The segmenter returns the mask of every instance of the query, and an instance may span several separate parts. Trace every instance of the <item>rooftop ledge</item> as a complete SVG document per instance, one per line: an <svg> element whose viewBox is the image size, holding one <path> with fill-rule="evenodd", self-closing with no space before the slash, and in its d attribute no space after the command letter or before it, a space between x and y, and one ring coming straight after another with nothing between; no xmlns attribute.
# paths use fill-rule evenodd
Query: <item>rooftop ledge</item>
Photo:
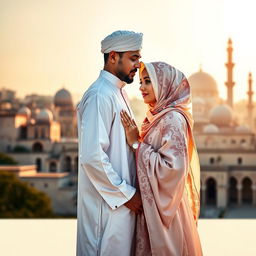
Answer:
<svg viewBox="0 0 256 256"><path fill-rule="evenodd" d="M48 178L56 179L66 177L70 175L70 173L66 172L37 172L36 169L36 165L0 165L0 171L5 171L16 174L17 175L21 178L41 178L50 179Z"/></svg>

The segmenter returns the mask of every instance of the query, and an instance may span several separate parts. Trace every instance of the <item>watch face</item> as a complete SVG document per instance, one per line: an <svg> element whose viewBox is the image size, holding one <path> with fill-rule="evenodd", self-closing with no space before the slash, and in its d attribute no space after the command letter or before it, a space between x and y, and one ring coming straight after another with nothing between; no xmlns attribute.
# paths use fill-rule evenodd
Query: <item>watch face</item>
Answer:
<svg viewBox="0 0 256 256"><path fill-rule="evenodd" d="M137 149L139 145L138 141L137 143L136 141L135 143L133 143L132 147L134 148L132 149Z"/></svg>

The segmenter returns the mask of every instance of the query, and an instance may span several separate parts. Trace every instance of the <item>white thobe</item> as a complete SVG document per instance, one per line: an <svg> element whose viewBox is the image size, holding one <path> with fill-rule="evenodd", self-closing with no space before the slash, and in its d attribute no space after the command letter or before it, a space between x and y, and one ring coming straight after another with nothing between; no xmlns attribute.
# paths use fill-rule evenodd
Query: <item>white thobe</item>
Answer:
<svg viewBox="0 0 256 256"><path fill-rule="evenodd" d="M79 156L78 185L78 198L77 215L78 219L77 232L77 256L92 256L96 255L107 256L129 256L133 254L133 241L136 215L123 204L130 200L136 191L134 187L136 174L134 154L126 142L124 129L121 123L120 111L123 109L130 113L130 109L123 89L124 83L115 76L108 72L103 70L100 74L99 78L91 85L84 95L77 108L78 120Z"/></svg>

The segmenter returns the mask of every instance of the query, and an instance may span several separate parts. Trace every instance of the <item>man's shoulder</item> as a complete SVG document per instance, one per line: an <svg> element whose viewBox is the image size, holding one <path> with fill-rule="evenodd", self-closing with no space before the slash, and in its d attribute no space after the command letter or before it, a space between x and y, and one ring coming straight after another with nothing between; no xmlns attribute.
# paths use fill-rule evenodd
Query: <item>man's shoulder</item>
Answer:
<svg viewBox="0 0 256 256"><path fill-rule="evenodd" d="M104 83L105 82L97 81L91 85L85 93L80 102L80 106L83 106L83 108L86 106L98 104L96 105L100 106L107 107L107 108L113 106L113 105L115 101L113 94L113 92L111 92L111 90L106 89L107 85L106 87Z"/></svg>
<svg viewBox="0 0 256 256"><path fill-rule="evenodd" d="M104 79L100 78L98 78L88 89L85 94L88 96L86 97L96 97L108 99L113 98L114 94L114 92L108 84L108 81Z"/></svg>

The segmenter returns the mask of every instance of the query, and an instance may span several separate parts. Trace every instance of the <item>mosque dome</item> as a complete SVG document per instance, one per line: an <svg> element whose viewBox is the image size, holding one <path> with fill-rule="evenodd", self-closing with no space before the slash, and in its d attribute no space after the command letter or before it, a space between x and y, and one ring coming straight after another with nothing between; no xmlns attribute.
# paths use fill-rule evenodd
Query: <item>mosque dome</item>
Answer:
<svg viewBox="0 0 256 256"><path fill-rule="evenodd" d="M192 90L192 95L202 95L202 94L206 95L217 96L218 98L218 91L217 84L215 80L212 76L205 72L203 72L200 68L199 72L197 72L191 75L188 79L190 85Z"/></svg>
<svg viewBox="0 0 256 256"><path fill-rule="evenodd" d="M64 106L73 105L72 97L69 91L64 88L63 88L57 92L54 97L54 105L57 106Z"/></svg>
<svg viewBox="0 0 256 256"><path fill-rule="evenodd" d="M237 126L235 129L236 132L239 133L251 133L251 131L249 127L245 125L239 125L241 126Z"/></svg>
<svg viewBox="0 0 256 256"><path fill-rule="evenodd" d="M37 114L36 118L36 122L39 123L50 123L53 119L53 115L51 111L50 110L43 108L45 109L41 109L41 111Z"/></svg>
<svg viewBox="0 0 256 256"><path fill-rule="evenodd" d="M214 124L218 126L230 126L233 120L233 114L232 109L227 105L223 104L215 107L210 111L210 123Z"/></svg>
<svg viewBox="0 0 256 256"><path fill-rule="evenodd" d="M25 115L29 118L31 115L31 111L28 107L24 106L19 109L17 114L21 115Z"/></svg>
<svg viewBox="0 0 256 256"><path fill-rule="evenodd" d="M205 105L205 100L199 97L196 97L192 99L192 104L195 105Z"/></svg>
<svg viewBox="0 0 256 256"><path fill-rule="evenodd" d="M219 131L219 129L216 125L212 124L207 124L207 125L203 127L203 132L206 133L218 133Z"/></svg>

